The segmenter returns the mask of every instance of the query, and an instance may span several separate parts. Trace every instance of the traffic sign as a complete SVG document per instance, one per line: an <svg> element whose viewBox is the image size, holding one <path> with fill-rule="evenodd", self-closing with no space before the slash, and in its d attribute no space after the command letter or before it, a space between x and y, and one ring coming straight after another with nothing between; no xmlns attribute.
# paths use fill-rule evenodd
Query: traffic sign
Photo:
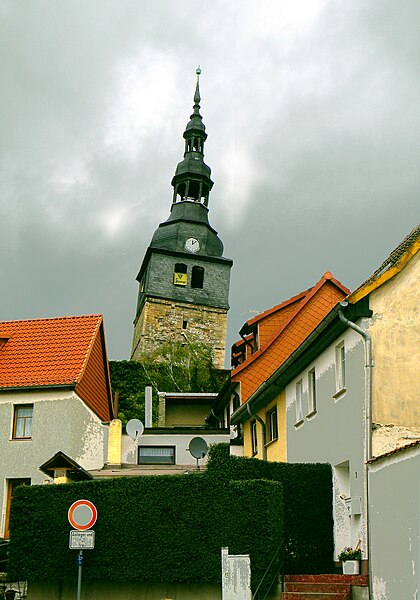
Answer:
<svg viewBox="0 0 420 600"><path fill-rule="evenodd" d="M69 509L68 514L68 519L72 527L77 530L83 531L88 530L95 524L97 517L97 510L94 504L88 500L82 499L73 503Z"/></svg>
<svg viewBox="0 0 420 600"><path fill-rule="evenodd" d="M83 554L78 554L76 558L76 562L79 567L81 567L83 564Z"/></svg>
<svg viewBox="0 0 420 600"><path fill-rule="evenodd" d="M86 531L72 530L71 532L70 530L69 547L71 549L94 549L95 545L95 532L92 530Z"/></svg>

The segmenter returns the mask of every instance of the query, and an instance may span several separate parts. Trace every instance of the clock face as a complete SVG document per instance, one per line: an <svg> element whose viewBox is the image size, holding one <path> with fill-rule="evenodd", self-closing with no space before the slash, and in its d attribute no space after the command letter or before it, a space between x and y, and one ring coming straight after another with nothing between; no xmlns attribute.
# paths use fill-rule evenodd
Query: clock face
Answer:
<svg viewBox="0 0 420 600"><path fill-rule="evenodd" d="M195 238L188 238L185 243L185 247L187 251L194 253L195 253L200 250L200 245L199 241Z"/></svg>

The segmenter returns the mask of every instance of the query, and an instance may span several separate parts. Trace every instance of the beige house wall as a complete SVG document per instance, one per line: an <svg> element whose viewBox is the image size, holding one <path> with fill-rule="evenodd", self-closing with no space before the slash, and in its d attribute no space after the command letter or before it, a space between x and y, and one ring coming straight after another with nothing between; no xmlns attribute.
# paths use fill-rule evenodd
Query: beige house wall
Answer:
<svg viewBox="0 0 420 600"><path fill-rule="evenodd" d="M372 324L369 329L372 339L374 367L373 372L373 423L392 424L410 428L420 428L420 379L419 375L420 359L420 321L419 317L420 291L419 279L420 273L420 251L407 264L403 270L370 294L369 301L373 313Z"/></svg>
<svg viewBox="0 0 420 600"><path fill-rule="evenodd" d="M286 414L285 391L281 391L278 397L264 408L258 411L257 415L267 423L267 413L275 406L277 406L278 432L278 439L267 444L267 460L275 462L287 462L286 427ZM252 457L252 446L250 420L244 424L244 457ZM257 431L258 453L253 457L263 459L262 446L262 429L261 424L257 421ZM267 436L268 434L268 425L267 427Z"/></svg>

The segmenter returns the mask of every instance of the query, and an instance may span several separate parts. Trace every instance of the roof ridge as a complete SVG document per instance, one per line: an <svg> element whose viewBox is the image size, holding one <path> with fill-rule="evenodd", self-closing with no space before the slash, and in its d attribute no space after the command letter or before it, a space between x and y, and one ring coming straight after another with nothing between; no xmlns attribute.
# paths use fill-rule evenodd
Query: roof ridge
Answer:
<svg viewBox="0 0 420 600"><path fill-rule="evenodd" d="M349 295L349 300L352 304L390 279L402 269L420 249L420 224L414 227L404 238L390 253L371 275L356 287Z"/></svg>
<svg viewBox="0 0 420 600"><path fill-rule="evenodd" d="M253 354L245 361L239 365L232 371L232 375L239 372L250 364L265 352L269 347L280 335L293 320L302 309L323 285L329 281L341 289L345 293L349 292L348 288L335 279L330 271L326 271L318 282L313 286L307 290L305 295L299 303L294 311L287 320L283 322L279 328L265 345L265 346Z"/></svg>
<svg viewBox="0 0 420 600"><path fill-rule="evenodd" d="M19 323L25 323L43 321L54 321L75 319L90 318L88 319L99 318L103 318L103 315L98 313L99 314L88 314L68 316L50 317L45 317L30 319L15 319L7 321L0 321L0 326L5 325Z"/></svg>
<svg viewBox="0 0 420 600"><path fill-rule="evenodd" d="M254 317L245 322L245 324L250 325L264 318L270 314L295 302L299 300L305 296L311 290L313 286L285 300L278 304L277 304L270 308L263 311Z"/></svg>

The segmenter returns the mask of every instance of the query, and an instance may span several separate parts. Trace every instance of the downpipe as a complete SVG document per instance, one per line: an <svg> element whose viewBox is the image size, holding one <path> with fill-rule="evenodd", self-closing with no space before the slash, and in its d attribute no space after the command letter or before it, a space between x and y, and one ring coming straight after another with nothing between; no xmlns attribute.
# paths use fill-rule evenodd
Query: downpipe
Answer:
<svg viewBox="0 0 420 600"><path fill-rule="evenodd" d="M366 527L368 550L369 595L371 594L372 577L371 566L371 538L369 514L369 483L368 474L369 476L368 462L372 457L372 370L373 366L372 353L372 339L369 333L345 317L340 309L338 315L340 320L363 337L365 350L365 444L365 458L364 462L365 486ZM343 301L339 303L343 309L348 305L348 301Z"/></svg>

